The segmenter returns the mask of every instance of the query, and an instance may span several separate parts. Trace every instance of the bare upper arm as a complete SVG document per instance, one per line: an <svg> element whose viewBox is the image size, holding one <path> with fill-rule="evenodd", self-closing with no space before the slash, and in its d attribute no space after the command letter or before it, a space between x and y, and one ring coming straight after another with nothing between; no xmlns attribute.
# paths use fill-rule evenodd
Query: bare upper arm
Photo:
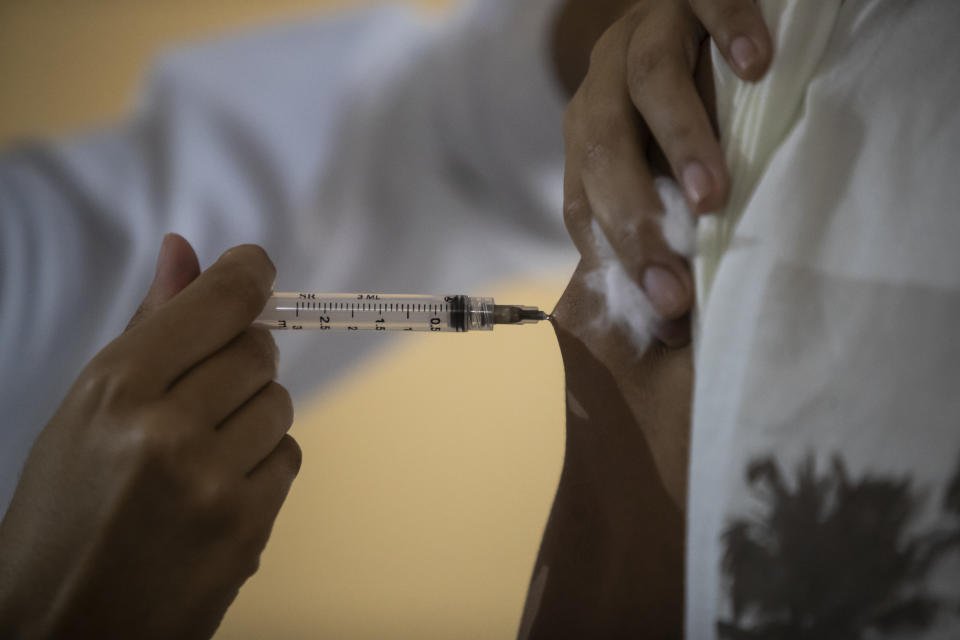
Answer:
<svg viewBox="0 0 960 640"><path fill-rule="evenodd" d="M584 268L577 270L553 315L564 362L567 387L567 441L562 477L535 568L521 630L521 638L602 637L680 637L682 631L683 593L684 504L692 367L691 351L653 347L640 357L618 329L597 326L595 294L584 283Z"/></svg>

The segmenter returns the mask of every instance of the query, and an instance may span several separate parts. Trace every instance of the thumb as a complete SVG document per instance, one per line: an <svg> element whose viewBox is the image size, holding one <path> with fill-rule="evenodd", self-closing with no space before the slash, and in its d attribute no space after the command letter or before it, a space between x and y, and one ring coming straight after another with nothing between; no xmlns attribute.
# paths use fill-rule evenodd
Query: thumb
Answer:
<svg viewBox="0 0 960 640"><path fill-rule="evenodd" d="M148 316L182 290L200 274L199 262L191 245L180 235L171 233L164 236L158 255L154 279L144 299L127 326L127 331Z"/></svg>

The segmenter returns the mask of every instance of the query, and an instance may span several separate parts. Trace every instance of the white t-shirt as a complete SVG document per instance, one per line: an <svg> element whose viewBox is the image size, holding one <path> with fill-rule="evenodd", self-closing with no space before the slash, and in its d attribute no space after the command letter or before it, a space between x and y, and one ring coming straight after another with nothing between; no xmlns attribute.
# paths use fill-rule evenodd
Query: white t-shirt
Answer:
<svg viewBox="0 0 960 640"><path fill-rule="evenodd" d="M697 349L688 530L687 635L691 638L960 638L960 338L956 329L960 312L960 85L960 4L952 0L809 2L802 0L763 1L768 18L787 5L804 12L837 10L818 61L797 102L797 111L747 197L701 313ZM822 20L795 22L823 28ZM720 126L729 137L730 117Z"/></svg>
<svg viewBox="0 0 960 640"><path fill-rule="evenodd" d="M28 449L89 357L120 333L148 287L161 234L176 230L192 243L205 266L230 246L251 241L263 245L278 265L277 290L477 293L485 282L515 274L575 267L577 255L563 228L561 212L563 100L547 56L547 37L556 0L479 0L448 20L436 21L401 7L382 7L271 28L169 52L156 66L135 116L126 124L66 141L21 147L0 156L0 415L0 514L6 509ZM381 342L280 335L281 381L299 396L338 373Z"/></svg>

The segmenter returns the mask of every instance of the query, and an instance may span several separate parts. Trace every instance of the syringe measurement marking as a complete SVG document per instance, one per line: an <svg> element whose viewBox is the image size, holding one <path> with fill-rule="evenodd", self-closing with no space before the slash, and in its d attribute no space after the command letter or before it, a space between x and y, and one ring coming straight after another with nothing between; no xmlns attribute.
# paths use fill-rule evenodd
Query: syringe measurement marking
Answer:
<svg viewBox="0 0 960 640"><path fill-rule="evenodd" d="M325 302L309 301L296 301L295 307L277 307L278 310L286 311L295 310L295 317L299 318L299 310L322 312L350 310L351 318L355 318L356 310L375 312L382 318L376 322L381 323L387 322L382 316L386 313L405 313L405 319L410 320L410 312L414 310L414 303L379 303L375 306L365 302L360 305L353 303L345 306L344 303L333 303ZM432 304L426 305L418 303L416 307L416 312L450 312L450 304ZM431 326L440 323L440 318L430 318ZM320 315L320 323L329 322L329 320ZM413 327L408 327L403 330L412 331ZM383 330L385 326L381 325L376 329ZM298 325L292 328L303 328ZM355 330L352 326L347 329Z"/></svg>
<svg viewBox="0 0 960 640"><path fill-rule="evenodd" d="M415 309L413 304L392 304L386 307L382 304L375 306L364 304L359 306L352 304L345 307L342 303L332 306L325 304L320 308L318 303L301 303L297 302L294 307L289 307L279 306L275 309L287 311L291 310L320 311L326 312L331 311L340 311L349 310L352 314L356 311L373 312L373 311L384 312L408 313L413 311L422 312L434 311L435 312L449 312L451 307L447 304L441 306L437 305L427 305L417 304Z"/></svg>

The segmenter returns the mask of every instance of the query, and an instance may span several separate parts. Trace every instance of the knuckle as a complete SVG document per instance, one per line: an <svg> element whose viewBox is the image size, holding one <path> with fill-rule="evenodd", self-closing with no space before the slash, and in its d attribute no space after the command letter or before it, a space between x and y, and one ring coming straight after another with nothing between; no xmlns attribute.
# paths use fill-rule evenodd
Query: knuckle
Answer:
<svg viewBox="0 0 960 640"><path fill-rule="evenodd" d="M269 374L270 379L276 377L278 368L278 348L274 339L268 330L261 327L249 327L242 335L243 347L245 354L251 361L251 369L256 372Z"/></svg>
<svg viewBox="0 0 960 640"><path fill-rule="evenodd" d="M634 115L634 108L622 84L615 89L611 90L593 85L584 87L584 100L590 107L582 110L582 116L580 120L583 132L588 140L599 138L609 137L611 133L621 131L624 125Z"/></svg>
<svg viewBox="0 0 960 640"><path fill-rule="evenodd" d="M271 401L273 414L284 427L288 428L292 425L294 417L294 407L291 395L285 387L276 382L271 382L268 386L266 390L271 396Z"/></svg>
<svg viewBox="0 0 960 640"><path fill-rule="evenodd" d="M568 165L581 166L583 170L605 171L609 168L622 139L633 125L631 108L623 101L607 98L594 100L590 109L572 111L568 110L566 116L569 122L566 126L565 141L569 156Z"/></svg>
<svg viewBox="0 0 960 640"><path fill-rule="evenodd" d="M256 573L260 567L260 556L263 546L258 543L251 543L249 547L260 547L255 550L250 550L240 556L246 559L239 563L238 569L244 578L248 578Z"/></svg>
<svg viewBox="0 0 960 640"><path fill-rule="evenodd" d="M594 172L607 172L615 161L616 151L620 146L625 127L629 126L630 116L622 107L605 104L597 107L585 124L585 131L584 140L579 149L584 170Z"/></svg>
<svg viewBox="0 0 960 640"><path fill-rule="evenodd" d="M202 474L194 481L191 495L194 505L205 511L218 506L222 503L224 494L222 483L210 474Z"/></svg>
<svg viewBox="0 0 960 640"><path fill-rule="evenodd" d="M596 129L590 140L584 145L583 152L583 161L585 168L589 171L599 173L608 171L614 163L614 153L611 148L611 137L608 130L604 129L601 123Z"/></svg>
<svg viewBox="0 0 960 640"><path fill-rule="evenodd" d="M204 470L196 473L190 484L189 495L189 505L192 509L206 520L230 527L236 523L236 506L233 493L230 484L216 473L206 468Z"/></svg>
<svg viewBox="0 0 960 640"><path fill-rule="evenodd" d="M592 82L588 78L573 97L564 114L564 138L568 157L579 160L584 170L603 171L608 170L623 139L634 130L634 108L630 101L630 97L621 84L615 88L606 86L602 83Z"/></svg>
<svg viewBox="0 0 960 640"><path fill-rule="evenodd" d="M621 40L620 30L617 23L614 23L599 36L590 52L588 64L588 77L602 71L609 66L610 59L617 55L618 51L622 50L623 44Z"/></svg>
<svg viewBox="0 0 960 640"><path fill-rule="evenodd" d="M179 437L179 431L173 423L177 420L163 411L151 408L141 412L135 420L125 431L127 446L139 461L142 468L169 471L172 465L176 460L182 444Z"/></svg>
<svg viewBox="0 0 960 640"><path fill-rule="evenodd" d="M291 480L297 476L302 465L302 450L298 442L290 435L286 433L280 443L284 448L284 457L286 465L285 467L288 476Z"/></svg>
<svg viewBox="0 0 960 640"><path fill-rule="evenodd" d="M617 19L611 22L596 40L589 56L588 76L592 72L603 74L607 73L611 67L621 64L624 55L631 39L636 33L638 26L647 24L654 7L648 2L640 0L634 2L624 9Z"/></svg>
<svg viewBox="0 0 960 640"><path fill-rule="evenodd" d="M90 403L99 410L111 414L124 411L137 405L140 398L138 367L127 361L117 361L99 357L90 363L78 380L76 390L86 402Z"/></svg>
<svg viewBox="0 0 960 640"><path fill-rule="evenodd" d="M238 567L246 578L259 571L261 555L266 546L269 539L275 515L274 509L267 508L261 513L247 517L243 523L237 540L238 548L238 557L242 559Z"/></svg>
<svg viewBox="0 0 960 640"><path fill-rule="evenodd" d="M629 58L627 72L627 83L633 93L645 93L653 79L669 60L670 50L651 41L633 49Z"/></svg>
<svg viewBox="0 0 960 640"><path fill-rule="evenodd" d="M630 116L631 108L627 103L628 98L621 89L613 90L595 83L585 81L571 100L564 114L564 126L568 144L575 149L580 141L593 139L621 127L625 117Z"/></svg>
<svg viewBox="0 0 960 640"><path fill-rule="evenodd" d="M590 209L584 197L580 195L564 199L563 207L563 215L565 224L571 233L581 231L584 226L589 223L591 216Z"/></svg>

